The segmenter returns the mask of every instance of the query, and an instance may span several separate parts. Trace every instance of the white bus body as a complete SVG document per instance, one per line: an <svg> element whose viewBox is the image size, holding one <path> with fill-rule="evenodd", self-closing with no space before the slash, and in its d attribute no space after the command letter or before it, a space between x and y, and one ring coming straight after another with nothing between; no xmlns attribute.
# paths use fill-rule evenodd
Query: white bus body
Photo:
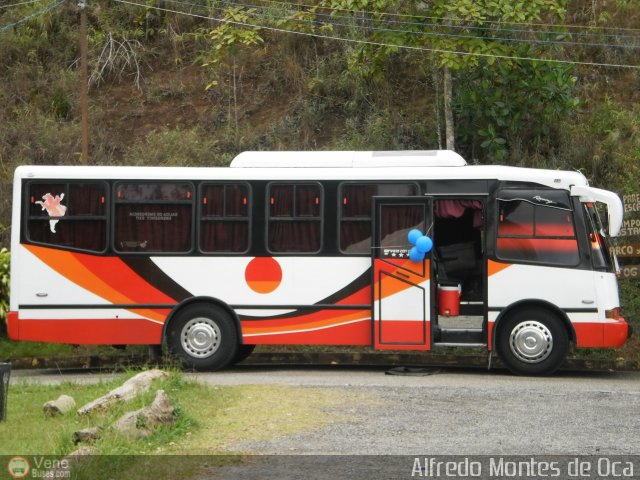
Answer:
<svg viewBox="0 0 640 480"><path fill-rule="evenodd" d="M628 339L630 328L620 313L615 258L610 257L607 237L617 235L622 224L622 204L616 194L591 187L581 173L498 166L470 166L457 154L446 151L410 152L244 152L227 168L21 166L15 171L11 247L11 294L8 324L11 339L86 344L166 344L191 368L216 369L241 360L258 344L307 344L368 345L381 350L430 350L438 346L473 346L496 352L513 372L527 374L549 374L561 364L571 343L579 347L618 347ZM407 235L413 229L430 238L434 248L421 259L409 258L413 246ZM608 233L601 225L594 202L604 202L608 208Z"/></svg>

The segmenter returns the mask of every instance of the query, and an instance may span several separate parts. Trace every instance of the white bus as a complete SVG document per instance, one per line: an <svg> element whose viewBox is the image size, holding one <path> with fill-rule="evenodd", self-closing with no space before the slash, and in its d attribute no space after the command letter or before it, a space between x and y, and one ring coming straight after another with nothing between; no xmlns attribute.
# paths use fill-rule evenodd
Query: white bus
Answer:
<svg viewBox="0 0 640 480"><path fill-rule="evenodd" d="M187 368L218 369L246 358L257 344L338 345L369 346L378 350L430 350L443 346L477 347L497 354L510 370L519 374L549 374L561 365L570 347L617 347L623 345L632 331L620 313L615 261L607 244L621 229L623 209L617 194L590 187L581 173L497 166L471 166L451 151L365 152L244 152L223 168L21 166L15 171L11 247L11 292L8 328L11 339L80 344L143 344L168 346ZM607 205L606 231L594 203Z"/></svg>

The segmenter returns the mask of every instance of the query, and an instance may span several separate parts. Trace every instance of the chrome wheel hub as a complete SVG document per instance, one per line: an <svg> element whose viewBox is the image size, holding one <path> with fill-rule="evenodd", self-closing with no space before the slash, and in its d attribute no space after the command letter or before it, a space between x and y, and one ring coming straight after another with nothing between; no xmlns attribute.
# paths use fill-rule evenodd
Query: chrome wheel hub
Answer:
<svg viewBox="0 0 640 480"><path fill-rule="evenodd" d="M526 321L517 325L511 332L509 342L512 353L520 360L527 363L538 363L544 361L551 354L553 347L553 338L549 329L543 324L537 321Z"/></svg>
<svg viewBox="0 0 640 480"><path fill-rule="evenodd" d="M221 340L221 334L220 329L215 321L209 318L203 317L196 317L187 322L183 328L181 334L181 343L184 350L193 357L200 358L206 358L212 355L218 350Z"/></svg>

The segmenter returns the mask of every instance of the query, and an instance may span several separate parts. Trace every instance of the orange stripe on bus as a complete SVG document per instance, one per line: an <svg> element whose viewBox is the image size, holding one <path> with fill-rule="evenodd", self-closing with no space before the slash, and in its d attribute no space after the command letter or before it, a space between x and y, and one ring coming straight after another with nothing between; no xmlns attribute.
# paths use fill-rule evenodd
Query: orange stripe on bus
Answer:
<svg viewBox="0 0 640 480"><path fill-rule="evenodd" d="M132 298L135 303L158 303L162 304L169 303L176 303L174 299L150 284L127 265L120 259L116 257L104 257L81 254L78 253L73 255L114 289L126 291L127 295Z"/></svg>
<svg viewBox="0 0 640 480"><path fill-rule="evenodd" d="M411 268L400 268L402 266L391 265L384 262L380 262L381 267L380 271L392 276L400 281L385 285L383 298L388 298L413 286L412 284L405 281L408 274L415 278L415 283L422 283L428 281L430 278L430 272L428 262L425 266L426 271L424 277L420 277L413 273ZM374 288L374 301L380 300L379 279L376 277ZM408 265L411 267L415 265L415 263L408 260L401 265ZM397 275L399 271L402 275ZM389 266L390 268L382 268Z"/></svg>
<svg viewBox="0 0 640 480"><path fill-rule="evenodd" d="M175 303L175 300L149 284L117 257L100 257L27 245L25 246L28 250L61 275L85 289L115 304L140 303Z"/></svg>
<svg viewBox="0 0 640 480"><path fill-rule="evenodd" d="M113 303L132 303L132 299L106 283L91 270L76 258L73 253L28 245L24 245L28 250L35 255L46 264L60 274L74 283L99 296ZM128 286L124 282L120 286Z"/></svg>
<svg viewBox="0 0 640 480"><path fill-rule="evenodd" d="M489 277L511 266L513 264L497 262L492 260L488 260L488 275Z"/></svg>
<svg viewBox="0 0 640 480"><path fill-rule="evenodd" d="M143 317L160 323L164 323L167 317L170 312L170 310L137 309L126 309L129 311Z"/></svg>
<svg viewBox="0 0 640 480"><path fill-rule="evenodd" d="M306 329L326 327L354 320L362 319L363 315L368 316L370 311L357 310L349 314L342 314L336 315L335 310L325 310L321 312L316 312L306 317L296 317L291 319L263 320L242 320L243 334L259 334L281 332L285 332L298 329Z"/></svg>

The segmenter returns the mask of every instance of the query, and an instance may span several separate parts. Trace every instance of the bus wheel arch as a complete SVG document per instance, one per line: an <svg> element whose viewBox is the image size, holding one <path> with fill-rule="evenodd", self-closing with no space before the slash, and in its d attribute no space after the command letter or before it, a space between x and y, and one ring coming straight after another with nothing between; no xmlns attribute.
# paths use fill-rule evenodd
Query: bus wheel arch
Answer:
<svg viewBox="0 0 640 480"><path fill-rule="evenodd" d="M493 327L493 348L510 371L520 375L550 375L563 363L569 350L570 343L575 342L575 332L566 314L556 307L545 302L523 301L510 307L502 312Z"/></svg>
<svg viewBox="0 0 640 480"><path fill-rule="evenodd" d="M162 340L169 350L180 362L185 367L200 370L219 370L232 363L236 356L241 336L240 324L236 314L227 304L211 297L194 297L174 307L164 323Z"/></svg>

